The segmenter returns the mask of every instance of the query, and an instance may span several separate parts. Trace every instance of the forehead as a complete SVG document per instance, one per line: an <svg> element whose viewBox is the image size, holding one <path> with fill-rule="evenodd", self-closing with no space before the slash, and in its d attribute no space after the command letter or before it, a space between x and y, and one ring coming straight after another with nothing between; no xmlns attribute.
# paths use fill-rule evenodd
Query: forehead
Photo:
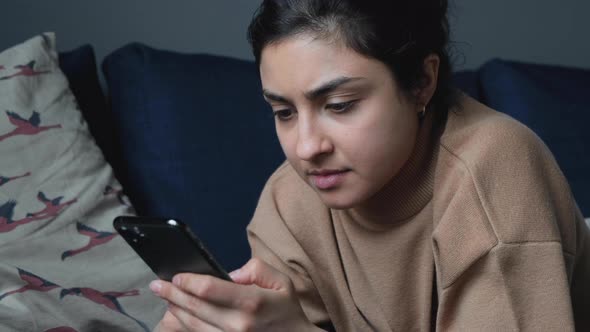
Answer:
<svg viewBox="0 0 590 332"><path fill-rule="evenodd" d="M341 76L365 77L369 78L373 77L378 78L388 71L386 66L378 60L369 58L349 48L339 41L319 39L309 35L300 35L286 38L277 42L270 44L264 48L261 55L260 68L261 79L264 87L269 89L278 90L292 88L294 84L301 89L308 89L322 82Z"/></svg>

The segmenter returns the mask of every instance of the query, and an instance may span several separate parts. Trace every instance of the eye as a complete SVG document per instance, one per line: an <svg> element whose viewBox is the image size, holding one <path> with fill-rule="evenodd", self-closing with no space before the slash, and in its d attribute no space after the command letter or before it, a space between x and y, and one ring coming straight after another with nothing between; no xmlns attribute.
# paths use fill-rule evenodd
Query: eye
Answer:
<svg viewBox="0 0 590 332"><path fill-rule="evenodd" d="M326 109L328 109L334 112L335 113L343 113L350 109L357 101L358 100L354 100L345 102L337 103L326 104Z"/></svg>
<svg viewBox="0 0 590 332"><path fill-rule="evenodd" d="M290 109L281 109L279 110L273 111L274 116L280 121L286 121L290 119L294 116L294 112Z"/></svg>

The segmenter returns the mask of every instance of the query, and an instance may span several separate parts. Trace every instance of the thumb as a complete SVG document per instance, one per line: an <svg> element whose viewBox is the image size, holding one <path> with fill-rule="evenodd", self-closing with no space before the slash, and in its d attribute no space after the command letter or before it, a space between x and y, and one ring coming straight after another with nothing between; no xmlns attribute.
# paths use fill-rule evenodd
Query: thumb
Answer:
<svg viewBox="0 0 590 332"><path fill-rule="evenodd" d="M262 288L278 290L288 288L291 282L288 277L273 267L258 258L251 258L244 266L237 270L231 272L230 275L232 279L235 283L246 285L256 285Z"/></svg>

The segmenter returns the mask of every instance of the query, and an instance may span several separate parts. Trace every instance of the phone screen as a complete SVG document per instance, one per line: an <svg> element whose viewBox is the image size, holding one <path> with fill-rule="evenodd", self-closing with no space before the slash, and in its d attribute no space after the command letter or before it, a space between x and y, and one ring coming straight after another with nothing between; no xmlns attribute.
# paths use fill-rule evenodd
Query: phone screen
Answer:
<svg viewBox="0 0 590 332"><path fill-rule="evenodd" d="M115 228L160 279L171 281L172 277L179 273L186 272L211 275L226 280L231 281L230 277L206 249L203 244L190 230L185 224L176 219L141 217L122 217L116 218L113 223Z"/></svg>

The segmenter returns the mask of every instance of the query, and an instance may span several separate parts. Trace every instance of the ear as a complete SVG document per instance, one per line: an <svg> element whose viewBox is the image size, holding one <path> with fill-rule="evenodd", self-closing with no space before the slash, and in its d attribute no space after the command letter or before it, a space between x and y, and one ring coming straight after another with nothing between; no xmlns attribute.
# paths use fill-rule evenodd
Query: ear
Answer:
<svg viewBox="0 0 590 332"><path fill-rule="evenodd" d="M430 54L424 59L423 66L423 76L422 80L421 85L416 92L416 100L420 111L423 107L427 106L436 91L437 85L440 60L439 56L435 54Z"/></svg>

